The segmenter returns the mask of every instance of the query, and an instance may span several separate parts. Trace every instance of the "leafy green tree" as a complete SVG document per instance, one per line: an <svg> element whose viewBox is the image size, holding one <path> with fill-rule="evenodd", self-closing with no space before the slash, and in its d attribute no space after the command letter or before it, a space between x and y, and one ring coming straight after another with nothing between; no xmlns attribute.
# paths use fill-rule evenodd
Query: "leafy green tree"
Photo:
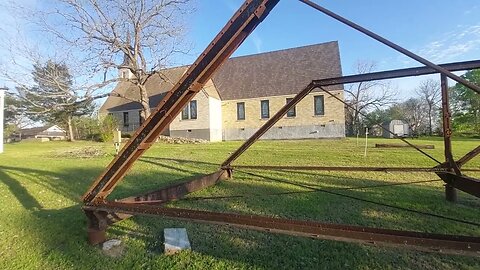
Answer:
<svg viewBox="0 0 480 270"><path fill-rule="evenodd" d="M5 138L8 138L18 130L24 127L29 124L28 118L25 115L25 108L23 102L10 92L7 92L5 96L4 122L4 132Z"/></svg>
<svg viewBox="0 0 480 270"><path fill-rule="evenodd" d="M113 131L115 131L118 127L118 123L117 119L113 116L112 115L109 115L105 116L99 120L100 126L100 137L101 141L105 142L109 142L113 141Z"/></svg>
<svg viewBox="0 0 480 270"><path fill-rule="evenodd" d="M85 140L92 140L106 142L111 142L113 139L113 133L118 127L118 120L114 116L108 115L101 117L95 116L97 115L92 116L88 115L88 116L75 117L73 120L73 125L77 135L77 138Z"/></svg>
<svg viewBox="0 0 480 270"><path fill-rule="evenodd" d="M19 128L21 128L23 120L24 120L25 112L24 107L22 101L15 96L8 92L7 92L5 96L4 122L5 125L13 125Z"/></svg>
<svg viewBox="0 0 480 270"><path fill-rule="evenodd" d="M16 88L25 107L26 114L34 121L40 121L46 123L65 125L68 129L69 140L74 141L72 118L75 116L90 114L94 109L93 99L84 99L72 86L73 80L66 65L49 60L45 63L38 63L33 66L32 78L34 82L31 87L20 86Z"/></svg>
<svg viewBox="0 0 480 270"><path fill-rule="evenodd" d="M471 134L480 134L480 95L462 84L458 83L450 89L452 105L453 127L454 131ZM467 71L462 77L467 80L480 86L480 69Z"/></svg>
<svg viewBox="0 0 480 270"><path fill-rule="evenodd" d="M85 116L74 117L73 120L73 125L75 134L77 139L86 140L99 140L100 128L100 126L98 118L90 116L91 115L87 115Z"/></svg>

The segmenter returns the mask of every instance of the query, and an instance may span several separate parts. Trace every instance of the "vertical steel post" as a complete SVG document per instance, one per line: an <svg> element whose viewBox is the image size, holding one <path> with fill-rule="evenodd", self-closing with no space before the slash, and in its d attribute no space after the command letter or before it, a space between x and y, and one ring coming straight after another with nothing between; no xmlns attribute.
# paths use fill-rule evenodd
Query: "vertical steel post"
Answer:
<svg viewBox="0 0 480 270"><path fill-rule="evenodd" d="M92 245L96 245L102 243L106 241L106 230L108 226L108 218L107 220L108 213L106 212L100 211L84 210L84 212L87 217L87 221L88 225L87 228L88 242Z"/></svg>
<svg viewBox="0 0 480 270"><path fill-rule="evenodd" d="M449 167L449 169L454 171L456 174L460 175L461 173L453 158L451 142L451 136L452 132L451 127L451 115L449 107L448 86L448 81L447 77L443 74L441 74L441 85L442 107L442 123L443 127L444 147L444 151L446 163ZM449 184L445 184L445 190L446 200L452 202L457 202L457 192L455 188Z"/></svg>

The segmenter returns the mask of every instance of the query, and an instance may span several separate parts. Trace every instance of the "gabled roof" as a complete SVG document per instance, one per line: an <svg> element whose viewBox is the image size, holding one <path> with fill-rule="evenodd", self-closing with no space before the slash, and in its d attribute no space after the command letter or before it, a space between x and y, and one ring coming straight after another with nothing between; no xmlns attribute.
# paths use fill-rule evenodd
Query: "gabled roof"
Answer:
<svg viewBox="0 0 480 270"><path fill-rule="evenodd" d="M42 132L49 128L47 127L36 127L32 128L28 128L19 130L19 134L20 133L26 136L31 136L36 135L41 132Z"/></svg>
<svg viewBox="0 0 480 270"><path fill-rule="evenodd" d="M156 107L166 93L172 88L174 84L180 80L181 76L185 73L189 66L180 67L165 69L156 74L151 76L145 85L150 98L149 102L151 108ZM140 110L143 107L138 103L131 100L138 100L140 96L137 86L130 82L126 81L120 81L113 91L127 98L125 98L114 96L109 96L105 102L100 108L100 112L113 111Z"/></svg>
<svg viewBox="0 0 480 270"><path fill-rule="evenodd" d="M342 76L338 43L334 41L325 43L258 54L231 58L227 60L214 75L212 79L219 96L223 100L231 100L273 96L298 94L311 80ZM189 66L183 66L163 70L149 79L145 85L150 96L150 106L155 107L163 97L181 77ZM114 111L137 110L141 109L140 104L123 98L110 96L100 109L101 112ZM138 99L139 95L136 86L129 82L120 82L113 91L132 99ZM342 89L341 86L334 86L329 89Z"/></svg>
<svg viewBox="0 0 480 270"><path fill-rule="evenodd" d="M213 80L222 100L231 100L283 95L296 94L299 92L313 80L334 77L342 76L338 43L335 41L326 43L252 55L233 58L229 59L214 76ZM335 89L339 89L338 85Z"/></svg>
<svg viewBox="0 0 480 270"><path fill-rule="evenodd" d="M66 135L66 131L60 132L47 132L48 129L52 127L56 127L62 130L64 130L55 125L51 125L49 126L45 126L29 128L21 129L15 133L21 133L23 137L24 136L30 136L51 134L60 135Z"/></svg>

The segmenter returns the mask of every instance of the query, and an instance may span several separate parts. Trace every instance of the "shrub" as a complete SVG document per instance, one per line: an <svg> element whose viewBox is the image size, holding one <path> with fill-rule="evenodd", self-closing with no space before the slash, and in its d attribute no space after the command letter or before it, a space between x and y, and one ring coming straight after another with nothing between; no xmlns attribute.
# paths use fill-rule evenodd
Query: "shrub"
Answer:
<svg viewBox="0 0 480 270"><path fill-rule="evenodd" d="M121 138L126 138L130 139L132 135L133 134L127 133L122 133L121 136Z"/></svg>
<svg viewBox="0 0 480 270"><path fill-rule="evenodd" d="M100 120L100 140L103 142L109 142L113 141L114 134L113 133L118 127L118 122L116 118L111 115L103 116Z"/></svg>

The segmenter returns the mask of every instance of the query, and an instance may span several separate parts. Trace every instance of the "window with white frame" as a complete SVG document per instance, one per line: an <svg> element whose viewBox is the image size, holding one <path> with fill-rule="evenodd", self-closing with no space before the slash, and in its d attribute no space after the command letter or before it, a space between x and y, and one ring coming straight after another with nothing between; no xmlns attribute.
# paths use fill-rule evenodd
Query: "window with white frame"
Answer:
<svg viewBox="0 0 480 270"><path fill-rule="evenodd" d="M237 120L245 120L245 103L243 102L238 102L237 105Z"/></svg>
<svg viewBox="0 0 480 270"><path fill-rule="evenodd" d="M123 112L123 125L124 127L128 127L129 125L129 113L127 112Z"/></svg>
<svg viewBox="0 0 480 270"><path fill-rule="evenodd" d="M182 117L181 115L182 120L195 119L197 119L197 101L195 100L191 100L183 110L182 113Z"/></svg>
<svg viewBox="0 0 480 270"><path fill-rule="evenodd" d="M293 106L292 108L288 110L286 116L289 117L295 117L296 115L296 106ZM293 100L293 98L286 98L286 104L287 104Z"/></svg>
<svg viewBox="0 0 480 270"><path fill-rule="evenodd" d="M261 118L264 119L269 118L269 100L262 100L261 103Z"/></svg>
<svg viewBox="0 0 480 270"><path fill-rule="evenodd" d="M317 116L323 115L325 114L324 105L324 96L322 95L318 96L314 96L314 114Z"/></svg>

